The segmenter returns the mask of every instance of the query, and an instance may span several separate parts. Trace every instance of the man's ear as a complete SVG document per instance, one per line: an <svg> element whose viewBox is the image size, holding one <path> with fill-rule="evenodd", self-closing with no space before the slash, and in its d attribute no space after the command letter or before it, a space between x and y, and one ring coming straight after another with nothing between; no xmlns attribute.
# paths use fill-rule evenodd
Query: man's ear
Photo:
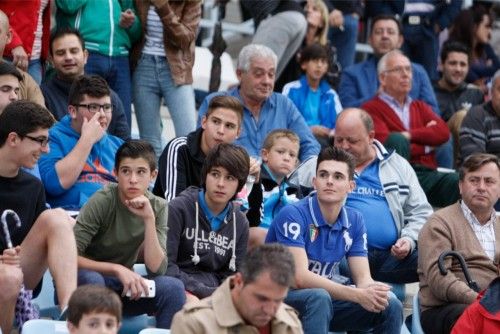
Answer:
<svg viewBox="0 0 500 334"><path fill-rule="evenodd" d="M74 119L76 118L76 114L77 112L76 107L72 105L68 105L68 113L70 116L70 118Z"/></svg>
<svg viewBox="0 0 500 334"><path fill-rule="evenodd" d="M268 150L263 148L261 151L261 154L262 160L265 164L266 163L268 162L269 151Z"/></svg>
<svg viewBox="0 0 500 334"><path fill-rule="evenodd" d="M6 140L6 144L7 144L12 147L16 146L20 138L15 132L10 132L7 137Z"/></svg>
<svg viewBox="0 0 500 334"><path fill-rule="evenodd" d="M158 170L156 169L154 170L152 170L151 173L150 178L151 176L151 181L155 179L156 178L158 174Z"/></svg>

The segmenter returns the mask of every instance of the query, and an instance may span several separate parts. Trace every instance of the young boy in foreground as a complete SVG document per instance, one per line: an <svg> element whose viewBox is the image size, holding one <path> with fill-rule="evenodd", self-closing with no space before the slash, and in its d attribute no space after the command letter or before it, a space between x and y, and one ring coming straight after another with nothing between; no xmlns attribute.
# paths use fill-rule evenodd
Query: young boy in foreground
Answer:
<svg viewBox="0 0 500 334"><path fill-rule="evenodd" d="M111 290L102 286L92 285L86 285L76 289L70 298L67 313L67 326L70 334L89 334L100 333L117 334L121 324L122 310L122 304L117 294Z"/></svg>

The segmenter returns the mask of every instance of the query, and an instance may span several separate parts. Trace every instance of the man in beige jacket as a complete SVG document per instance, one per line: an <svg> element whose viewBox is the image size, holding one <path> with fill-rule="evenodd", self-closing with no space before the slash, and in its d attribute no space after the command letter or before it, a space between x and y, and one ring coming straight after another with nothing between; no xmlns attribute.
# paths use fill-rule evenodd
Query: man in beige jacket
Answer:
<svg viewBox="0 0 500 334"><path fill-rule="evenodd" d="M238 273L230 277L209 297L197 302L187 304L175 316L172 323L171 331L176 334L189 333L257 333L290 334L303 333L302 326L294 309L283 302L294 279L295 267L292 255L284 246L276 244L267 244L258 247L248 253Z"/></svg>
<svg viewBox="0 0 500 334"><path fill-rule="evenodd" d="M426 333L449 333L458 318L469 304L475 301L478 294L468 285L458 261L448 258L443 262L448 271L446 275L441 274L438 267L438 258L442 252L451 250L459 252L464 258L471 275L481 290L485 289L493 279L499 275L500 249L500 217L496 216L494 208L500 193L500 161L495 155L480 153L472 155L464 161L459 173L459 186L462 200L452 205L435 212L429 219L420 232L418 240L418 271L420 282L421 321L423 329Z"/></svg>

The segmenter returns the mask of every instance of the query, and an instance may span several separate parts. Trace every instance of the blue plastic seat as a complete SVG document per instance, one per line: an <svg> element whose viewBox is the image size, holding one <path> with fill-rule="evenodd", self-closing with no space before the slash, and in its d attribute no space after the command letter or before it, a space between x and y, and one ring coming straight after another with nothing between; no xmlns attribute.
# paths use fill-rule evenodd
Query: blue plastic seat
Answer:
<svg viewBox="0 0 500 334"><path fill-rule="evenodd" d="M64 334L69 333L67 326L65 321L60 321L44 319L37 319L35 320L30 320L24 323L22 330L22 334Z"/></svg>
<svg viewBox="0 0 500 334"><path fill-rule="evenodd" d="M170 330L166 329L152 328L147 328L140 331L139 334L169 334L171 333Z"/></svg>
<svg viewBox="0 0 500 334"><path fill-rule="evenodd" d="M413 298L413 302L412 305L413 309L412 318L412 326L411 333L414 334L424 334L424 332L421 326L420 317L420 311L418 293L416 293Z"/></svg>

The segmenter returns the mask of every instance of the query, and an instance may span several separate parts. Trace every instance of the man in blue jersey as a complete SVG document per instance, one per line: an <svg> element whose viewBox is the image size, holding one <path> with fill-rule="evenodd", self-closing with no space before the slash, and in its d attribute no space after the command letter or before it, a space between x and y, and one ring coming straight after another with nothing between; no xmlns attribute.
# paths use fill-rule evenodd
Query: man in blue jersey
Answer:
<svg viewBox="0 0 500 334"><path fill-rule="evenodd" d="M269 228L266 242L278 242L288 246L294 257L296 268L296 289L290 291L285 302L299 310L305 333L326 333L330 331L364 330L373 329L373 333L400 333L403 317L402 305L387 285L374 281L370 274L367 256L367 241L366 230L362 215L357 211L343 206L348 193L354 189L354 175L355 161L352 155L341 149L333 147L328 147L321 151L317 160L316 172L313 182L316 192L298 202L283 208ZM345 255L355 286L349 286L349 280L339 275L339 264Z"/></svg>

